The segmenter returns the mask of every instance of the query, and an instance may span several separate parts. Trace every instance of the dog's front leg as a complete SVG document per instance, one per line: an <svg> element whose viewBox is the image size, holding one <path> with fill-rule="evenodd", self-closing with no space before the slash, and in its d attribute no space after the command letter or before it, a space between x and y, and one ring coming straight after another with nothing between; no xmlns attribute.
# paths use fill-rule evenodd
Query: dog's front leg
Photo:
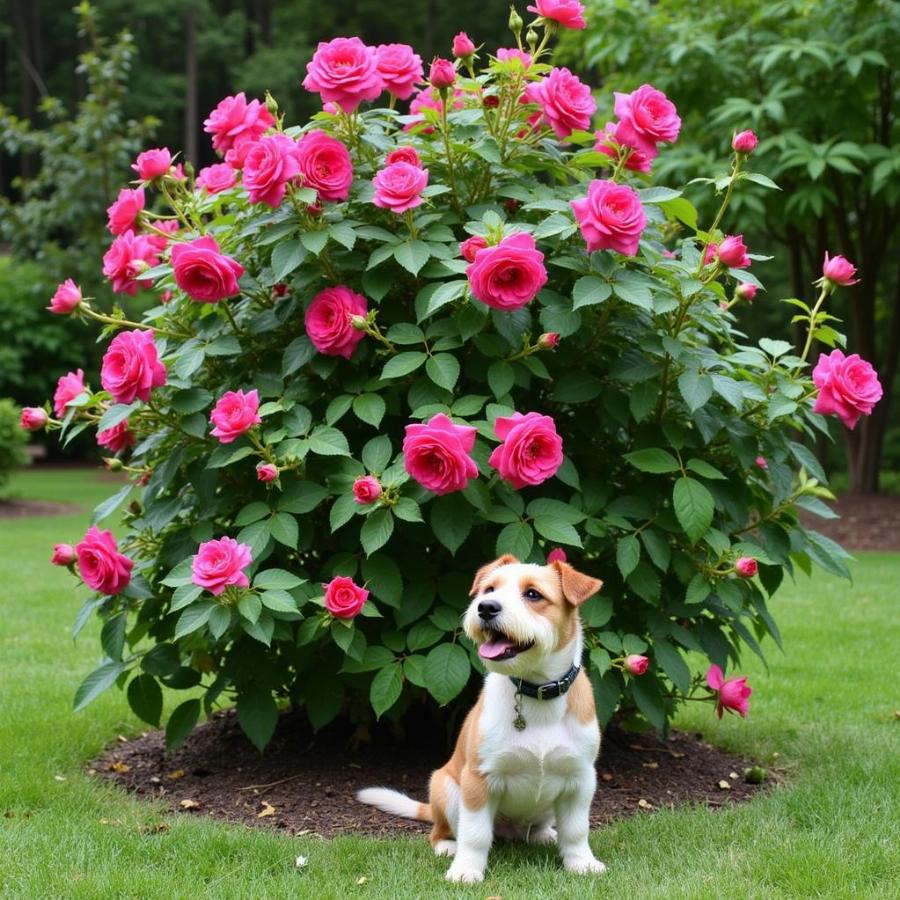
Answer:
<svg viewBox="0 0 900 900"><path fill-rule="evenodd" d="M596 773L592 765L579 777L575 789L562 794L556 802L555 807L559 849L566 869L580 874L603 873L606 869L605 865L594 857L588 842L590 805L596 788Z"/></svg>
<svg viewBox="0 0 900 900"><path fill-rule="evenodd" d="M457 846L455 858L446 875L448 881L463 883L483 882L488 856L493 839L494 822L498 800L490 795L486 778L480 773L467 767L462 771L460 783L461 791L458 826L456 834Z"/></svg>

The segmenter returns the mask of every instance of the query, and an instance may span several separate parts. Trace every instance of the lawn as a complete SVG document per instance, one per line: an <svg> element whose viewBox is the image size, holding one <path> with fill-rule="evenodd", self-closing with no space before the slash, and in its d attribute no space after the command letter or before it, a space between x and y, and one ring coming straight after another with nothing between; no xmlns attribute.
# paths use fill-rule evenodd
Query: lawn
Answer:
<svg viewBox="0 0 900 900"><path fill-rule="evenodd" d="M717 722L707 706L685 712L678 725L703 731L713 741L781 768L786 784L740 808L716 812L694 809L645 814L594 833L594 852L610 866L606 878L590 883L563 873L553 851L502 846L493 852L484 885L451 889L442 881L447 862L434 858L425 839L297 838L217 823L137 801L84 775L84 765L111 739L143 730L118 691L110 691L80 714L70 712L74 687L98 661L97 628L89 626L73 646L69 627L85 595L72 589L71 577L47 563L53 542L78 538L86 527L87 513L63 516L0 520L0 578L7 588L0 598L0 889L3 897L278 898L429 898L433 897L578 898L593 896L657 898L883 898L900 896L900 722L897 717L896 665L900 652L896 603L900 556L861 554L851 585L821 574L783 589L773 605L783 631L787 656L772 648L768 674L754 657L744 661L754 689L750 719ZM113 489L87 472L23 473L13 485L21 496L78 503L89 509ZM302 853L309 865L297 870L293 861Z"/></svg>

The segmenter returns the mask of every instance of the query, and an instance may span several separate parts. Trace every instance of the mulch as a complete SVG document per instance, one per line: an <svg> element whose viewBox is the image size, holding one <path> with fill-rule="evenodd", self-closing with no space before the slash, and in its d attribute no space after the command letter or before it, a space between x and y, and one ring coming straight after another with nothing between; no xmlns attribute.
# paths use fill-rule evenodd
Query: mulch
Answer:
<svg viewBox="0 0 900 900"><path fill-rule="evenodd" d="M154 730L129 741L123 737L87 770L146 799L161 800L175 812L279 829L291 834L392 836L427 832L427 825L390 816L355 801L355 792L362 787L377 785L394 787L424 800L431 771L445 762L449 754L435 743L409 739L401 743L377 733L363 745L354 746L354 733L346 727L330 727L315 735L298 712L283 712L275 736L262 756L245 738L232 711L224 711L197 728L180 750L166 754L163 733ZM674 732L665 744L648 732L639 736L612 725L605 733L598 768L598 787L591 810L591 824L596 827L617 819L683 804L698 804L716 808L748 800L767 786L748 783L743 774L755 762L711 746L698 734Z"/></svg>
<svg viewBox="0 0 900 900"><path fill-rule="evenodd" d="M824 519L807 512L800 514L803 524L834 540L849 551L867 551L900 552L900 495L871 495L843 494L831 505L840 518Z"/></svg>

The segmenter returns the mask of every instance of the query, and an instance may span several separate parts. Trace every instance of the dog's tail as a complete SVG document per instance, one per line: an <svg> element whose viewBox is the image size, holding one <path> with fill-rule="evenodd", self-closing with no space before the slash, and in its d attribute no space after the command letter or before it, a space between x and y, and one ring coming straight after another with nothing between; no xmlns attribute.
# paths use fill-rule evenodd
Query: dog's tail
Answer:
<svg viewBox="0 0 900 900"><path fill-rule="evenodd" d="M371 787L358 791L356 797L362 803L376 807L384 812L405 818L428 822L433 822L433 818L430 804L419 802L398 791L381 787Z"/></svg>

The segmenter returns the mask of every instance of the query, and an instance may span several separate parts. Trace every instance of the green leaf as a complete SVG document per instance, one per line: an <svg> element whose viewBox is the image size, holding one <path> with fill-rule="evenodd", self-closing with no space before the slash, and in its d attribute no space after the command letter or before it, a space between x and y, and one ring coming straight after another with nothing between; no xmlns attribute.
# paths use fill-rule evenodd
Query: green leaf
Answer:
<svg viewBox="0 0 900 900"><path fill-rule="evenodd" d="M98 433L112 428L117 425L126 420L133 411L141 406L140 401L136 401L130 404L116 404L110 407L104 412L96 426ZM173 398L173 407L175 406L175 402Z"/></svg>
<svg viewBox="0 0 900 900"><path fill-rule="evenodd" d="M639 710L657 731L664 732L666 725L666 708L659 691L658 686L645 675L632 680L630 684L632 694Z"/></svg>
<svg viewBox="0 0 900 900"><path fill-rule="evenodd" d="M381 474L389 464L393 453L390 438L385 435L381 435L372 439L365 444L362 451L362 462L368 471L377 474Z"/></svg>
<svg viewBox="0 0 900 900"><path fill-rule="evenodd" d="M245 620L241 622L243 630L250 636L264 645L269 646L274 632L274 619L266 612L262 612L256 622L252 622Z"/></svg>
<svg viewBox="0 0 900 900"><path fill-rule="evenodd" d="M294 516L286 512L279 512L268 521L269 532L274 539L285 546L296 549L299 537L299 527L297 521Z"/></svg>
<svg viewBox="0 0 900 900"><path fill-rule="evenodd" d="M668 452L659 448L647 448L625 454L624 458L632 465L641 471L658 474L679 471L680 466L676 458Z"/></svg>
<svg viewBox="0 0 900 900"><path fill-rule="evenodd" d="M554 517L546 516L537 516L534 521L534 527L540 535L549 540L559 543L580 547L582 546L582 541L575 527Z"/></svg>
<svg viewBox="0 0 900 900"><path fill-rule="evenodd" d="M360 531L360 540L363 548L367 555L370 555L380 548L389 540L394 529L394 520L389 508L380 508L368 515Z"/></svg>
<svg viewBox="0 0 900 900"><path fill-rule="evenodd" d="M685 599L685 603L689 605L700 603L704 601L711 593L711 587L705 576L700 572L696 572L687 586Z"/></svg>
<svg viewBox="0 0 900 900"><path fill-rule="evenodd" d="M239 527L245 526L261 520L270 514L271 510L267 503L259 501L254 501L244 506L240 511L234 520L234 524Z"/></svg>
<svg viewBox="0 0 900 900"><path fill-rule="evenodd" d="M238 695L237 706L237 719L243 731L261 753L274 733L278 716L277 707L270 690L259 687L254 687Z"/></svg>
<svg viewBox="0 0 900 900"><path fill-rule="evenodd" d="M392 558L385 554L375 553L362 561L362 574L367 586L379 600L394 608L399 608L403 598L403 585L400 568Z"/></svg>
<svg viewBox="0 0 900 900"><path fill-rule="evenodd" d="M511 554L520 559L527 559L531 553L534 542L534 533L529 523L517 521L505 526L498 536L495 551L497 555Z"/></svg>
<svg viewBox="0 0 900 900"><path fill-rule="evenodd" d="M329 724L341 711L344 699L344 687L338 679L330 679L316 684L314 689L307 691L304 701L304 706L314 730L317 731Z"/></svg>
<svg viewBox="0 0 900 900"><path fill-rule="evenodd" d="M673 494L674 511L679 522L692 543L696 543L707 531L712 521L715 507L714 500L708 489L701 483L688 477L681 477L675 483Z"/></svg>
<svg viewBox="0 0 900 900"><path fill-rule="evenodd" d="M287 346L282 357L282 368L281 375L286 376L292 374L302 367L316 356L317 351L305 334L296 338Z"/></svg>
<svg viewBox="0 0 900 900"><path fill-rule="evenodd" d="M433 356L429 357L425 365L426 372L431 380L440 387L452 391L458 379L460 372L460 364L454 356L448 353L439 353Z"/></svg>
<svg viewBox="0 0 900 900"><path fill-rule="evenodd" d="M301 243L300 239L295 239L278 243L273 250L271 258L271 264L275 281L281 281L288 275L300 266L307 254L307 250Z"/></svg>
<svg viewBox="0 0 900 900"><path fill-rule="evenodd" d="M710 376L695 369L689 369L682 373L678 379L679 390L690 411L694 412L706 403L712 395L713 389L713 383Z"/></svg>
<svg viewBox="0 0 900 900"><path fill-rule="evenodd" d="M686 663L678 650L664 639L656 639L653 646L655 658L663 670L669 677L677 689L683 693L687 693L690 689L691 683L691 673Z"/></svg>
<svg viewBox="0 0 900 900"><path fill-rule="evenodd" d="M386 405L384 400L379 394L373 393L363 393L354 398L353 403L353 409L354 413L359 419L376 428L380 425L382 419L385 413Z"/></svg>
<svg viewBox="0 0 900 900"><path fill-rule="evenodd" d="M394 705L399 698L402 690L402 671L400 662L394 662L377 672L370 686L370 702L377 718L379 718Z"/></svg>
<svg viewBox="0 0 900 900"><path fill-rule="evenodd" d="M325 247L329 238L328 232L323 230L317 231L305 231L300 235L300 239L306 249L317 257Z"/></svg>
<svg viewBox="0 0 900 900"><path fill-rule="evenodd" d="M408 351L399 354L390 359L385 365L380 376L383 380L388 379L399 378L409 374L423 365L428 358L426 353L418 351Z"/></svg>
<svg viewBox="0 0 900 900"><path fill-rule="evenodd" d="M700 459L695 458L689 460L686 464L686 468L705 478L716 480L725 480L726 476L718 469L705 461Z"/></svg>
<svg viewBox="0 0 900 900"><path fill-rule="evenodd" d="M474 518L474 511L471 505L458 493L438 497L431 505L430 523L436 538L454 555L471 531Z"/></svg>
<svg viewBox="0 0 900 900"><path fill-rule="evenodd" d="M275 589L265 591L260 595L260 599L263 606L267 609L276 612L288 614L295 614L298 612L297 603L293 596L286 590ZM299 616L295 616L292 618L299 618Z"/></svg>
<svg viewBox="0 0 900 900"><path fill-rule="evenodd" d="M573 308L577 310L582 307L599 304L607 300L612 295L612 288L609 283L595 276L586 276L578 279L573 288Z"/></svg>
<svg viewBox="0 0 900 900"><path fill-rule="evenodd" d="M329 494L324 487L309 481L303 480L287 483L277 504L279 511L287 512L300 515L308 513L315 509Z"/></svg>
<svg viewBox="0 0 900 900"><path fill-rule="evenodd" d="M258 589L265 590L277 589L282 590L290 590L299 586L304 583L304 579L298 577L292 573L286 570L278 568L265 570L257 573L253 580L253 586Z"/></svg>
<svg viewBox="0 0 900 900"><path fill-rule="evenodd" d="M319 455L330 456L350 456L349 447L345 435L337 429L326 426L318 426L311 434L309 438L310 451Z"/></svg>
<svg viewBox="0 0 900 900"><path fill-rule="evenodd" d="M110 687L127 668L125 663L117 661L108 661L90 673L79 686L75 694L73 708L75 712L81 710L101 693Z"/></svg>
<svg viewBox="0 0 900 900"><path fill-rule="evenodd" d="M422 517L421 509L416 501L408 497L401 497L393 507L392 507L395 517L404 521L416 523L424 521Z"/></svg>
<svg viewBox="0 0 900 900"><path fill-rule="evenodd" d="M242 617L246 620L252 623L257 622L262 610L262 602L260 596L255 593L246 593L238 600L238 609Z"/></svg>
<svg viewBox="0 0 900 900"><path fill-rule="evenodd" d="M444 643L432 649L426 657L424 673L428 691L442 707L454 699L464 688L468 680L470 669L469 657L465 650L457 644Z"/></svg>
<svg viewBox="0 0 900 900"><path fill-rule="evenodd" d="M159 727L163 704L162 690L153 675L143 673L132 679L128 686L127 697L129 705L134 713L143 721L155 727Z"/></svg>
<svg viewBox="0 0 900 900"><path fill-rule="evenodd" d="M143 670L157 677L163 677L171 675L181 667L180 655L178 649L175 645L168 643L154 645L141 659L141 666Z"/></svg>
<svg viewBox="0 0 900 900"><path fill-rule="evenodd" d="M421 328L411 323L402 322L392 325L389 329L386 336L392 343L402 345L408 345L422 343L425 341L425 335Z"/></svg>
<svg viewBox="0 0 900 900"><path fill-rule="evenodd" d="M223 636L230 626L232 621L232 608L230 607L217 605L213 610L208 621L208 626L211 634L216 641Z"/></svg>
<svg viewBox="0 0 900 900"><path fill-rule="evenodd" d="M171 751L178 748L186 739L198 721L201 709L201 701L195 698L186 701L175 708L168 720L166 727L166 750Z"/></svg>
<svg viewBox="0 0 900 900"><path fill-rule="evenodd" d="M102 502L95 508L91 520L91 524L98 524L104 520L116 510L128 497L133 489L133 485L129 482L113 495Z"/></svg>
<svg viewBox="0 0 900 900"><path fill-rule="evenodd" d="M415 276L429 259L431 254L427 244L420 240L410 240L396 245L393 250L394 257L400 265Z"/></svg>
<svg viewBox="0 0 900 900"><path fill-rule="evenodd" d="M205 600L193 604L184 609L175 628L174 638L177 640L196 631L206 625L212 612L216 605L212 600Z"/></svg>
<svg viewBox="0 0 900 900"><path fill-rule="evenodd" d="M627 578L635 569L640 559L641 550L639 541L635 535L631 534L621 538L618 542L616 552L616 561L623 578Z"/></svg>
<svg viewBox="0 0 900 900"><path fill-rule="evenodd" d="M504 360L499 360L492 363L489 367L487 373L487 382L494 396L498 399L506 395L511 389L515 382L515 373L511 364Z"/></svg>
<svg viewBox="0 0 900 900"><path fill-rule="evenodd" d="M435 286L431 285L425 290L429 290L424 307L420 310L420 305L417 301L416 307L418 320L421 321L430 316L446 305L463 296L468 286L468 280L463 279L445 282Z"/></svg>

